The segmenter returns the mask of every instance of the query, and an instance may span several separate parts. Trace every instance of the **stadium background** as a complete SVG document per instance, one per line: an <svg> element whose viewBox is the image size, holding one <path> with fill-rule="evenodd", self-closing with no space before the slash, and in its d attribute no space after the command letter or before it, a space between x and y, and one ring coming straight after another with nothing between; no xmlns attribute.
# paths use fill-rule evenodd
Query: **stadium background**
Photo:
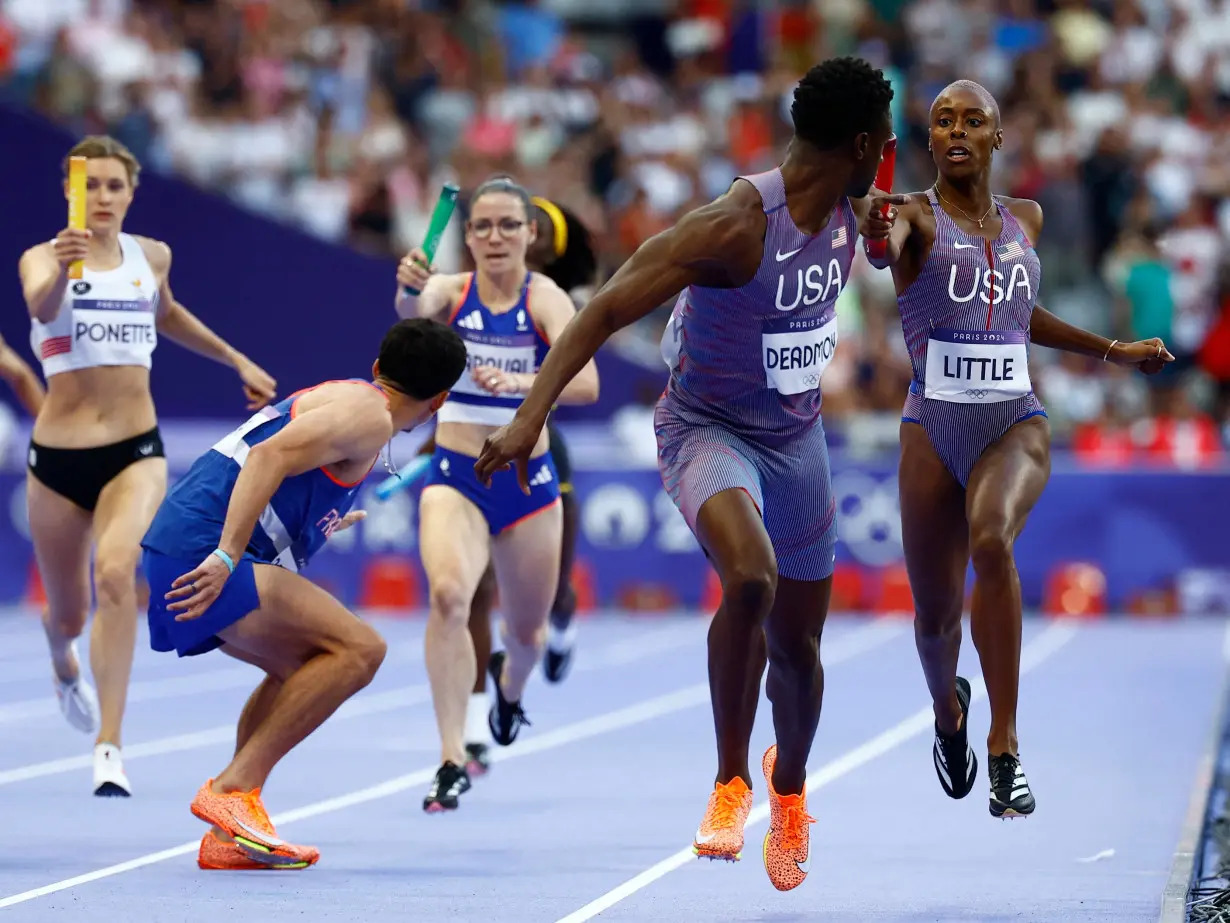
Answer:
<svg viewBox="0 0 1230 923"><path fill-rule="evenodd" d="M1034 350L1034 379L1052 418L1053 478L1016 550L1030 608L1170 613L1230 610L1230 544L1224 535L1230 475L1230 16L1218 0L1002 0L781 0L662 0L495 2L484 0L0 0L0 250L10 268L0 291L0 333L32 362L15 266L19 252L65 224L59 162L80 134L106 131L127 143L147 168L126 227L172 243L176 296L278 378L280 395L323 379L367 374L379 335L392 319L395 258L420 240L442 181L468 188L499 170L577 212L595 235L606 277L648 236L725 188L733 175L774 166L789 135L789 89L810 64L832 54L858 54L883 67L897 88L898 189L922 189L934 178L925 148L927 106L939 87L958 76L982 81L1001 101L1006 147L997 157L996 192L1039 199L1045 210L1042 302L1060 316L1121 340L1163 336L1179 361L1157 381L1129 375L1101 363ZM710 569L659 484L649 415L666 377L656 346L666 307L620 335L601 353L602 400L560 413L577 467L582 603L645 610L710 604ZM889 279L860 260L839 305L841 348L823 383L841 515L837 604L847 610L909 609L902 579L895 474L898 416L909 374ZM414 492L363 500L370 517L320 556L311 574L351 604L404 608L422 601ZM156 356L153 383L173 475L245 415L237 382L228 371L166 344ZM38 601L24 517L24 460L29 424L8 393L0 435L0 602ZM463 258L456 219L437 262L450 270ZM422 435L399 437L393 456L407 461Z"/></svg>

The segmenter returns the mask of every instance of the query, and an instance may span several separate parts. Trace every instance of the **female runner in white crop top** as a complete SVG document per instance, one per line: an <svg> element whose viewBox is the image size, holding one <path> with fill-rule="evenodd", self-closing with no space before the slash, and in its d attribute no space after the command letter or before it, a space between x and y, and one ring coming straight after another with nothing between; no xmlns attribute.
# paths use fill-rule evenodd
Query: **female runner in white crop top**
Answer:
<svg viewBox="0 0 1230 923"><path fill-rule="evenodd" d="M149 368L159 332L190 350L235 368L253 410L275 398L277 384L266 372L222 340L173 298L169 282L171 249L162 242L121 233L123 221L134 195L140 165L125 147L108 137L87 137L69 153L87 158L87 230L62 229L54 241L38 244L22 254L18 271L32 323L32 345L49 386L35 423L28 457L27 500L31 537L48 604L44 616L60 706L69 722L84 733L97 732L94 754L94 794L127 796L132 792L121 762L121 728L136 638L138 545L166 491L167 469L149 384ZM83 631L91 601L90 554L94 543L93 587L97 605L90 643L91 669L99 691L97 697L80 672L74 641ZM83 279L69 280L67 267L84 259Z"/></svg>

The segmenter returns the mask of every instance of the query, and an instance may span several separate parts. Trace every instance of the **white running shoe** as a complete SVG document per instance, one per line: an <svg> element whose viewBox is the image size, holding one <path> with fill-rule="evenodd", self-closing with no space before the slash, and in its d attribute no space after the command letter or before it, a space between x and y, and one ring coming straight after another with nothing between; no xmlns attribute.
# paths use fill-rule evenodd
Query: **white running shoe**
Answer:
<svg viewBox="0 0 1230 923"><path fill-rule="evenodd" d="M84 733L96 733L100 722L100 710L96 692L83 675L74 640L69 646L73 659L78 665L77 677L71 681L63 681L53 672L53 681L56 695L63 715L71 726Z"/></svg>
<svg viewBox="0 0 1230 923"><path fill-rule="evenodd" d="M94 795L102 797L130 797L131 787L123 767L121 752L119 748L107 743L100 743L95 746L93 767L94 773Z"/></svg>

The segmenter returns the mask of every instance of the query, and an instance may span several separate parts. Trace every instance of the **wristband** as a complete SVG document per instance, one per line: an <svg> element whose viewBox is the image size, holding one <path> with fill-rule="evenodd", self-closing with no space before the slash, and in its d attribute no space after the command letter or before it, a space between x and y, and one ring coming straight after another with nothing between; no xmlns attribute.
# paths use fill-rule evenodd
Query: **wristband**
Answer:
<svg viewBox="0 0 1230 923"><path fill-rule="evenodd" d="M218 557L225 563L228 568L229 572L233 574L235 568L235 564L229 554L220 548L216 548L210 553L213 555Z"/></svg>

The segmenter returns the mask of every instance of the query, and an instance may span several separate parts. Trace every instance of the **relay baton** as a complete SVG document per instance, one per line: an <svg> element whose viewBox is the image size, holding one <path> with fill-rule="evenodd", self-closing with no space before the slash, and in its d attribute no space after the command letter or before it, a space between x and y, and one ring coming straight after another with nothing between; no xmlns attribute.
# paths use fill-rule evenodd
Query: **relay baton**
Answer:
<svg viewBox="0 0 1230 923"><path fill-rule="evenodd" d="M452 183L445 183L435 205L426 235L421 248L425 254L429 267L433 260L442 237L455 209L461 189ZM404 290L408 295L418 296L420 292L404 286Z"/></svg>
<svg viewBox="0 0 1230 923"><path fill-rule="evenodd" d="M461 189L455 184L445 183L435 205L424 241L421 246L429 265L433 261L444 231L452 217ZM376 488L376 497L384 502L394 493L410 486L423 474L430 462L430 456L419 456L410 464L406 470L390 476ZM415 296L420 295L418 291L407 286L402 289L408 294Z"/></svg>
<svg viewBox="0 0 1230 923"><path fill-rule="evenodd" d="M891 192L894 179L897 140L895 135L886 142L883 153L883 158L876 175L875 186L879 189L887 193ZM888 239L867 241L866 250L868 256L874 259L881 259L886 256ZM886 204L880 210L880 217L887 218L890 205Z"/></svg>
<svg viewBox="0 0 1230 923"><path fill-rule="evenodd" d="M375 494L380 501L387 501L394 493L412 486L425 473L431 463L431 455L418 455L406 469L389 477L376 487Z"/></svg>
<svg viewBox="0 0 1230 923"><path fill-rule="evenodd" d="M86 222L87 194L87 157L73 156L69 161L68 227L72 229L85 230L87 226ZM78 260L69 264L67 278L75 280L83 278L84 261Z"/></svg>

